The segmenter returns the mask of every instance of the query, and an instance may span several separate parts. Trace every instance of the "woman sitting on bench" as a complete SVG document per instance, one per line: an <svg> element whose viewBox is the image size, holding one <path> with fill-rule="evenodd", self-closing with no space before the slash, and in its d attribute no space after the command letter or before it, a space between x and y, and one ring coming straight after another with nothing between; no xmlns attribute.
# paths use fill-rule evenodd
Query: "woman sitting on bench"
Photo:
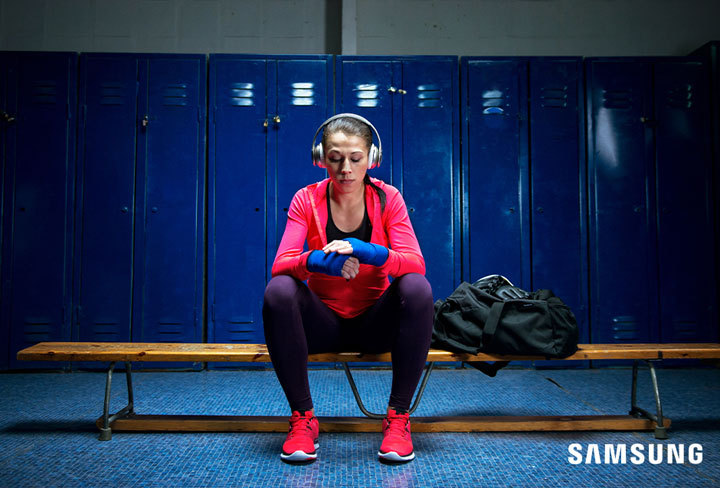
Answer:
<svg viewBox="0 0 720 488"><path fill-rule="evenodd" d="M339 114L325 121L316 132L313 142L313 164L327 169L328 178L298 190L290 204L287 224L272 269L272 278L265 291L263 313L265 335L272 362L291 409L290 430L280 456L285 462L313 462L317 456L318 421L315 416L308 381L307 354L344 351L356 351L368 353L391 352L393 376L387 414L383 422L383 441L378 453L380 461L405 462L414 459L408 409L426 361L433 325L433 299L430 285L424 276L425 264L402 197L397 189L368 175L367 170L379 165L382 154L382 143L375 127L365 119L355 114ZM322 142L315 147L315 140L322 129ZM378 148L373 143L373 131L378 139ZM306 240L310 251L302 252ZM394 278L390 285L388 275Z"/></svg>

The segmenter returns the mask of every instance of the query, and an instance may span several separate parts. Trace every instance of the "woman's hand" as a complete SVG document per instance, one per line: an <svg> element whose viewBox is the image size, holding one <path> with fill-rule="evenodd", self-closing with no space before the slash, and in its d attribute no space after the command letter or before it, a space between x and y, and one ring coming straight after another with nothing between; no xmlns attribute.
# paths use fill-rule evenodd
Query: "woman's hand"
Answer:
<svg viewBox="0 0 720 488"><path fill-rule="evenodd" d="M339 254L352 254L353 250L351 243L345 240L334 240L326 245L322 250L326 255L332 252L336 252Z"/></svg>
<svg viewBox="0 0 720 488"><path fill-rule="evenodd" d="M358 275L359 271L359 263L358 259L354 257L350 257L345 262L342 269L341 273L343 277L347 280L354 279Z"/></svg>

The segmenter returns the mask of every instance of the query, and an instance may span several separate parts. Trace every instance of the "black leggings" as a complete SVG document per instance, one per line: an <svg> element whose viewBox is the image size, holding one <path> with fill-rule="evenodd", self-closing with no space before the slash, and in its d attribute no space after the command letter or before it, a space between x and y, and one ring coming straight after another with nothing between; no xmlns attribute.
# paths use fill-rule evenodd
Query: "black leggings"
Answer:
<svg viewBox="0 0 720 488"><path fill-rule="evenodd" d="M396 278L372 307L358 317L343 319L326 306L305 284L290 276L282 275L272 278L265 290L263 312L265 337L275 371L292 410L309 410L313 408L308 380L307 363L308 354L327 352L354 351L369 353L391 352L393 376L389 405L399 409L408 409L425 364L430 344L433 324L433 299L430 285L423 275L412 273Z"/></svg>

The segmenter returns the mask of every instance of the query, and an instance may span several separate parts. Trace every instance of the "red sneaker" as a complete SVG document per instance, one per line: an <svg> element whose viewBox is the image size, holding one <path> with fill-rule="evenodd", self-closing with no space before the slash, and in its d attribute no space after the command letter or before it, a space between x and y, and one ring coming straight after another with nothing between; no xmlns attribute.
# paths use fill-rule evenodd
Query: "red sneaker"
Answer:
<svg viewBox="0 0 720 488"><path fill-rule="evenodd" d="M302 413L294 410L289 421L290 427L286 440L283 445L281 456L282 461L294 463L311 462L317 458L319 427L319 422L312 412L308 411Z"/></svg>
<svg viewBox="0 0 720 488"><path fill-rule="evenodd" d="M413 460L415 456L412 445L409 413L398 413L394 410L390 409L388 415L383 421L383 432L384 438L380 449L378 455L381 460L392 462L407 462Z"/></svg>

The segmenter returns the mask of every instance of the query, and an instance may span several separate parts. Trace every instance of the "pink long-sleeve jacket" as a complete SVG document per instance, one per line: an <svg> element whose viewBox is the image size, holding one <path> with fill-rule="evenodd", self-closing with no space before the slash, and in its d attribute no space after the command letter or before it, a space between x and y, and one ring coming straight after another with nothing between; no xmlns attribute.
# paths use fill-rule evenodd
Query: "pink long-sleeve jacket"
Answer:
<svg viewBox="0 0 720 488"><path fill-rule="evenodd" d="M396 188L372 177L372 182L385 191L387 197L385 210L381 211L380 199L375 189L366 184L365 191L366 206L372 226L371 242L389 247L389 257L382 267L361 264L357 277L348 281L341 277L334 277L319 273L310 273L307 269L307 258L311 251L321 249L328 243L325 231L328 218L326 196L329 179L309 185L296 192L289 207L287 224L272 269L272 275L290 275L302 281L308 280L308 286L330 308L343 318L355 317L371 307L389 286L388 276L397 277L409 273L425 274L425 263L402 196ZM303 246L307 239L309 251L303 252Z"/></svg>

